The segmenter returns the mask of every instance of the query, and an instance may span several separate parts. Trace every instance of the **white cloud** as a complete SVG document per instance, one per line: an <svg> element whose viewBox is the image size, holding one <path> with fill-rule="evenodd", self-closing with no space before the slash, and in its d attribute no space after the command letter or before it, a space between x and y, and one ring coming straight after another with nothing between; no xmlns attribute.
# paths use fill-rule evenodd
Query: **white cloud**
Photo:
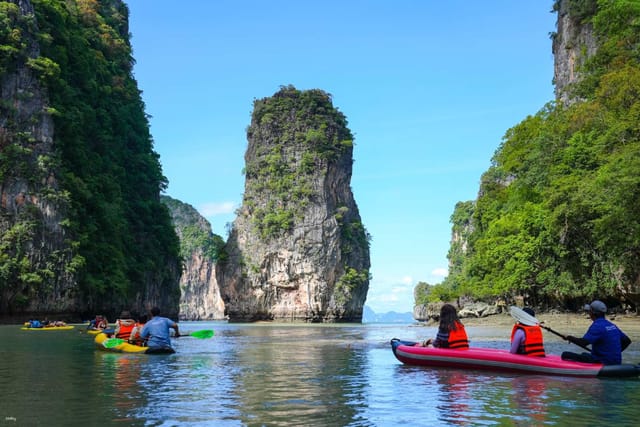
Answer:
<svg viewBox="0 0 640 427"><path fill-rule="evenodd" d="M203 216L207 217L216 216L216 215L233 213L235 209L235 203L227 201L228 202L214 202L206 203L200 206L198 210Z"/></svg>
<svg viewBox="0 0 640 427"><path fill-rule="evenodd" d="M391 292L391 293L395 294L399 294L406 293L408 290L409 292L409 287L404 285L400 285L392 287Z"/></svg>
<svg viewBox="0 0 640 427"><path fill-rule="evenodd" d="M432 270L431 274L435 276L442 277L447 277L448 275L448 270L445 268L437 268L433 270Z"/></svg>
<svg viewBox="0 0 640 427"><path fill-rule="evenodd" d="M401 278L382 281L377 281L374 279L370 285L369 291L367 297L366 305L370 306L374 311L380 313L390 311L395 311L402 312L411 311L413 307L413 278L406 276Z"/></svg>
<svg viewBox="0 0 640 427"><path fill-rule="evenodd" d="M399 299L397 295L392 293L390 294L386 294L380 295L376 298L374 300L378 302L389 303L394 303L398 301Z"/></svg>

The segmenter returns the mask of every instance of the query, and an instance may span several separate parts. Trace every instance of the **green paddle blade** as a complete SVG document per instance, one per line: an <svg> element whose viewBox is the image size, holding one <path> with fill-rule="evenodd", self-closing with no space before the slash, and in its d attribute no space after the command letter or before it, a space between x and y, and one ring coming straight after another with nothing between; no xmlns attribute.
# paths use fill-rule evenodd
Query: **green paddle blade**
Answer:
<svg viewBox="0 0 640 427"><path fill-rule="evenodd" d="M110 338L102 342L102 345L106 348L113 348L125 342L125 340L117 338Z"/></svg>
<svg viewBox="0 0 640 427"><path fill-rule="evenodd" d="M188 334L190 336L200 339L205 339L210 338L214 336L214 331L212 330L198 330L200 331L195 331Z"/></svg>

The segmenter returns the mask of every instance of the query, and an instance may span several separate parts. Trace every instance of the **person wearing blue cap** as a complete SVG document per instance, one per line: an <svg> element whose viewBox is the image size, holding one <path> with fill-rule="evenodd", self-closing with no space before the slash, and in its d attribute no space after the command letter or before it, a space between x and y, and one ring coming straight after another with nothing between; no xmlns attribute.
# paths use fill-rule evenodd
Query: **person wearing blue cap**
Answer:
<svg viewBox="0 0 640 427"><path fill-rule="evenodd" d="M583 337L579 338L572 336L567 336L566 339L570 342L583 347L591 344L591 352L578 354L570 352L563 352L561 356L563 360L573 360L590 363L602 363L605 365L614 365L621 364L622 360L621 353L630 345L631 341L627 335L623 332L614 324L605 318L607 307L602 301L596 300L584 306L584 310L589 312L590 317L593 322Z"/></svg>

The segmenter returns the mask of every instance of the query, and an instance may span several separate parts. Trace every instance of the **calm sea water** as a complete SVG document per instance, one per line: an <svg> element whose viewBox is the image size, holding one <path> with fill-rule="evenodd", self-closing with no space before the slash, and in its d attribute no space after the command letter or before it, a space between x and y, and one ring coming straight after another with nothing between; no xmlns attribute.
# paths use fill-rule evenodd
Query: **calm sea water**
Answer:
<svg viewBox="0 0 640 427"><path fill-rule="evenodd" d="M590 379L500 374L405 366L396 360L390 349L389 340L394 337L416 340L435 335L435 328L404 325L309 325L233 324L209 322L181 322L181 330L215 329L213 339L181 338L173 341L177 352L173 355L116 354L99 351L80 325L71 331L21 331L18 326L0 326L0 426L369 426L408 425L412 426L465 425L544 426L587 425L636 425L640 416L640 380ZM508 331L494 328L468 328L474 346L506 348ZM625 362L640 362L639 339L625 353ZM558 353L570 347L546 335L548 352Z"/></svg>

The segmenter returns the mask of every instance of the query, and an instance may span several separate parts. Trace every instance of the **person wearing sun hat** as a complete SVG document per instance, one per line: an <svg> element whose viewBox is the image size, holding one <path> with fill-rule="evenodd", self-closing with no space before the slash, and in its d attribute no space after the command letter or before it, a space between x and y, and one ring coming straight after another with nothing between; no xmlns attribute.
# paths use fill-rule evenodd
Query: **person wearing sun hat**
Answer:
<svg viewBox="0 0 640 427"><path fill-rule="evenodd" d="M121 312L120 317L116 320L116 324L114 332L114 337L122 339L129 339L131 332L135 325L135 321L132 317L129 311L126 310Z"/></svg>
<svg viewBox="0 0 640 427"><path fill-rule="evenodd" d="M621 364L622 360L621 353L630 345L631 341L627 335L623 332L614 324L605 318L607 307L602 301L596 300L584 306L584 310L589 312L592 323L588 330L582 338L571 336L565 337L568 341L583 347L591 345L591 352L578 354L570 352L563 352L561 357L565 360L575 360L590 363L602 363L606 365L614 365Z"/></svg>
<svg viewBox="0 0 640 427"><path fill-rule="evenodd" d="M515 354L521 354L533 357L544 357L545 353L542 330L538 324L534 325L528 325L518 321L513 327L511 335L511 342L510 353ZM535 313L533 309L526 307L522 311L535 318Z"/></svg>

